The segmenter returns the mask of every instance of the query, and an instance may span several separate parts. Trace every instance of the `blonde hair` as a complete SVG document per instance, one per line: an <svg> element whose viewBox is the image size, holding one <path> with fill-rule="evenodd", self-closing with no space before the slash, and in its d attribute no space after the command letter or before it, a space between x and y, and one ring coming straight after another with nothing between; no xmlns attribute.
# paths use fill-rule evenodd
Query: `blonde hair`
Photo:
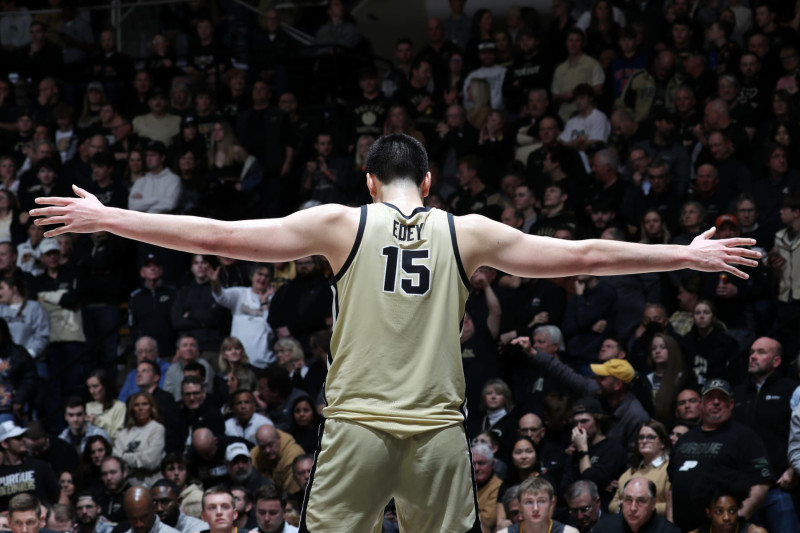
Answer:
<svg viewBox="0 0 800 533"><path fill-rule="evenodd" d="M237 160L235 149L238 145L238 140L230 124L226 120L221 120L213 123L221 125L224 131L224 138L219 144L214 140L213 135L210 142L210 146L208 150L208 161L209 167L213 168L217 151L222 150L225 156L224 161L225 165L229 165Z"/></svg>
<svg viewBox="0 0 800 533"><path fill-rule="evenodd" d="M296 362L304 359L304 352L301 345L299 341L294 338L290 337L286 337L278 340L275 344L275 349L282 348L286 348L292 352L292 361Z"/></svg>
<svg viewBox="0 0 800 533"><path fill-rule="evenodd" d="M237 337L226 337L222 342L220 348L218 360L218 367L221 374L228 374L232 369L230 364L224 357L224 353L228 348L239 347L242 351L242 356L241 365L243 366L251 363L242 343Z"/></svg>
<svg viewBox="0 0 800 533"><path fill-rule="evenodd" d="M479 109L490 104L490 84L483 78L472 78L468 87L473 105L473 109Z"/></svg>

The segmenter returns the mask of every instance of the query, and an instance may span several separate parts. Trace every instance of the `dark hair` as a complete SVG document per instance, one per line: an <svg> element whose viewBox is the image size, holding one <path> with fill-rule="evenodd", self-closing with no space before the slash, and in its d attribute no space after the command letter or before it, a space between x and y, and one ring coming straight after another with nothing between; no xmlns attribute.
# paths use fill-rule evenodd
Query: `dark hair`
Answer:
<svg viewBox="0 0 800 533"><path fill-rule="evenodd" d="M150 360L143 360L137 364L137 367L142 364L146 364L150 366L151 366L152 370L153 370L154 374L160 377L161 375L161 369L159 365L155 362Z"/></svg>
<svg viewBox="0 0 800 533"><path fill-rule="evenodd" d="M800 210L800 193L796 192L788 192L784 197L781 206L787 208L791 210Z"/></svg>
<svg viewBox="0 0 800 533"><path fill-rule="evenodd" d="M254 493L254 501L257 502L263 500L279 500L282 508L285 507L287 499L285 492L279 489L273 484L264 484Z"/></svg>
<svg viewBox="0 0 800 533"><path fill-rule="evenodd" d="M170 490L176 495L180 495L180 491L177 485L171 480L163 477L157 481L152 485L152 489L159 487L166 487Z"/></svg>
<svg viewBox="0 0 800 533"><path fill-rule="evenodd" d="M12 288L16 288L20 296L26 299L27 295L27 284L25 280L22 275L20 270L17 270L14 274L4 277L0 282L5 283L8 287ZM12 243L11 247L14 248Z"/></svg>
<svg viewBox="0 0 800 533"><path fill-rule="evenodd" d="M750 489L750 485L740 472L726 467L714 467L703 475L694 486L692 490L692 500L702 503L704 508L710 508L720 497L727 496L732 497L740 504L749 497Z"/></svg>
<svg viewBox="0 0 800 533"><path fill-rule="evenodd" d="M228 487L221 485L217 485L204 491L201 501L201 508L205 511L205 501L207 497L211 495L222 494L230 496L232 504L234 500L233 496Z"/></svg>
<svg viewBox="0 0 800 533"><path fill-rule="evenodd" d="M582 83L577 85L573 91L573 98L584 97L588 97L593 103L595 100L595 92L592 86L586 83Z"/></svg>
<svg viewBox="0 0 800 533"><path fill-rule="evenodd" d="M633 474L642 467L643 457L639 451L638 446L638 435L642 428L647 427L651 429L657 434L658 438L665 447L664 452L668 457L671 446L671 441L668 433L664 425L660 422L656 420L650 420L650 421L640 424L636 432L637 438L637 444L634 445L630 462L630 467ZM644 465L644 469L649 466Z"/></svg>
<svg viewBox="0 0 800 533"><path fill-rule="evenodd" d="M292 381L288 371L282 367L273 365L265 368L261 371L258 377L267 379L268 383L270 389L278 393L285 398L288 398L293 388Z"/></svg>
<svg viewBox="0 0 800 533"><path fill-rule="evenodd" d="M373 175L384 185L388 185L395 180L412 179L417 186L421 184L428 170L428 157L424 147L419 141L408 135L399 133L382 136L375 141L370 148L366 158L365 167L366 172Z"/></svg>
<svg viewBox="0 0 800 533"><path fill-rule="evenodd" d="M84 402L82 397L77 395L72 395L66 400L65 405L65 409L68 408L82 407L85 410Z"/></svg>
<svg viewBox="0 0 800 533"><path fill-rule="evenodd" d="M207 376L207 371L204 365L203 365L197 361L193 361L186 364L184 368L184 374L187 372L198 372L203 379L205 380Z"/></svg>
<svg viewBox="0 0 800 533"><path fill-rule="evenodd" d="M648 348L647 359L652 369L656 370L652 358L652 344L657 338L662 340L668 353L668 358L659 389L654 398L655 408L655 419L662 421L668 421L674 410L677 395L684 381L683 377L686 373L684 367L684 355L680 346L675 338L665 333L654 333Z"/></svg>
<svg viewBox="0 0 800 533"><path fill-rule="evenodd" d="M91 378L97 378L104 390L105 396L103 400L103 409L107 410L112 408L117 397L118 396L114 382L111 380L109 375L105 369L100 368L92 371L87 376L86 381Z"/></svg>
<svg viewBox="0 0 800 533"><path fill-rule="evenodd" d="M565 37L568 38L569 36L574 34L579 36L584 43L585 43L586 39L586 36L584 31L579 28L575 27L572 27L566 31Z"/></svg>
<svg viewBox="0 0 800 533"><path fill-rule="evenodd" d="M183 390L184 386L188 384L193 385L197 385L201 386L204 392L206 387L205 381L201 378L197 376L185 376L181 382L181 393Z"/></svg>
<svg viewBox="0 0 800 533"><path fill-rule="evenodd" d="M179 464L184 466L188 466L187 458L184 454L177 452L171 452L165 456L160 465L162 474L170 464Z"/></svg>
<svg viewBox="0 0 800 533"><path fill-rule="evenodd" d="M293 473L295 472L298 464L302 461L307 460L312 460L313 462L314 456L310 454L302 454L295 457L291 464Z"/></svg>

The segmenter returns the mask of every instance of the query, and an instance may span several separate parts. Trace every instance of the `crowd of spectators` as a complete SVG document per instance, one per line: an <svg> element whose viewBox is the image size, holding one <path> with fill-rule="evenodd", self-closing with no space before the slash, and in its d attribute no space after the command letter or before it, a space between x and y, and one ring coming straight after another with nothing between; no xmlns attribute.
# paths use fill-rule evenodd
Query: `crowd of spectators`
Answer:
<svg viewBox="0 0 800 533"><path fill-rule="evenodd" d="M330 1L324 19L309 29L315 44L307 48L288 35L275 8L244 21L222 0L147 8L160 23L145 58L122 54L104 16L73 0L48 0L56 11L32 15L18 1L1 1L0 33L0 511L31 514L41 500L51 530L88 532L222 529L204 514L231 503L239 514L224 527L293 532L317 445L332 321L329 265L322 256L275 264L248 264L225 257L180 254L100 233L47 239L26 213L40 196L70 195L73 184L95 194L104 205L147 212L191 214L231 220L278 216L319 204L369 202L362 166L372 141L386 133L407 133L427 146L433 185L424 205L462 214L480 213L530 234L561 239L601 238L652 244L687 244L696 238L755 238L763 258L747 277L691 272L523 280L485 267L473 274L461 340L469 412L467 420L484 531L547 531L551 514L566 531L729 531L798 531L800 468L800 238L799 8L744 0L695 1L553 0L550 14L516 6L500 12L450 0L448 17L427 19L424 43L414 43L401 25L385 25L397 38L391 62L370 56L371 47L341 0ZM342 54L352 58L320 101L297 73L300 64L324 77ZM388 504L383 530L398 530L392 504Z"/></svg>

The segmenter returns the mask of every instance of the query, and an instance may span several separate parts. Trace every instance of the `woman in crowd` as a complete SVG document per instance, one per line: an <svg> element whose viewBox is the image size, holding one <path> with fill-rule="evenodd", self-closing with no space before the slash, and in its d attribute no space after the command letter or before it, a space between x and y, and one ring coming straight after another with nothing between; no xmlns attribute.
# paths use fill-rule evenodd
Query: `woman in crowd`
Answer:
<svg viewBox="0 0 800 533"><path fill-rule="evenodd" d="M60 485L59 503L68 504L73 506L75 505L76 491L76 486L73 477L73 473L69 471L62 471L58 477L59 487Z"/></svg>
<svg viewBox="0 0 800 533"><path fill-rule="evenodd" d="M738 352L737 342L727 334L725 325L717 320L716 310L714 304L707 300L699 300L695 305L693 311L693 319L694 325L687 335L679 340L684 353L687 365L687 372L693 371L697 381L701 385L712 379L726 377L728 363L732 355Z"/></svg>
<svg viewBox="0 0 800 533"><path fill-rule="evenodd" d="M489 83L485 79L479 78L472 78L469 83L466 94L466 100L472 103L471 108L467 111L466 116L468 122L479 131L486 125L489 115L492 111L490 101L491 96Z"/></svg>
<svg viewBox="0 0 800 533"><path fill-rule="evenodd" d="M128 414L125 428L119 432L114 444L114 455L126 463L129 471L129 478L133 484L142 483L150 485L160 477L160 464L164 456L165 436L165 429L154 399L148 392L137 392L128 399Z"/></svg>
<svg viewBox="0 0 800 533"><path fill-rule="evenodd" d="M656 209L650 209L644 213L640 225L640 243L649 244L668 244L671 240L671 235L667 227L664 222L660 212Z"/></svg>
<svg viewBox="0 0 800 533"><path fill-rule="evenodd" d="M619 26L615 20L612 8L612 4L607 0L596 0L591 10L590 22L589 26L586 30L587 44L585 50L586 53L598 59L603 51L609 49L617 49L617 43L619 30Z"/></svg>
<svg viewBox="0 0 800 533"><path fill-rule="evenodd" d="M219 356L217 362L218 371L214 380L214 390L222 394L226 394L222 391L228 391L228 384L236 371L243 368L251 369L250 361L241 341L235 337L227 337L221 342ZM225 401L230 398L222 398Z"/></svg>
<svg viewBox="0 0 800 533"><path fill-rule="evenodd" d="M448 70L444 88L443 89L445 102L447 105L460 104L466 69L464 64L465 60L463 55L459 52L454 52L450 57L448 64Z"/></svg>
<svg viewBox="0 0 800 533"><path fill-rule="evenodd" d="M677 341L669 335L662 333L655 333L651 342L648 360L652 371L646 376L653 389L655 412L655 418L664 424L673 417L675 399L687 377L684 372L684 357Z"/></svg>
<svg viewBox="0 0 800 533"><path fill-rule="evenodd" d="M224 120L214 123L211 135L211 140L207 155L210 181L213 183L212 188L217 215L227 220L246 218L258 201L260 185L262 181L261 167L253 156L250 156L240 144L230 124Z"/></svg>
<svg viewBox="0 0 800 533"><path fill-rule="evenodd" d="M384 134L403 133L412 137L424 144L425 140L423 135L416 127L413 121L406 110L402 105L393 105L390 109L384 127Z"/></svg>
<svg viewBox="0 0 800 533"><path fill-rule="evenodd" d="M3 393L0 397L0 423L16 419L21 420L25 418L28 406L37 395L37 387L39 380L35 363L26 349L13 341L7 321L0 318L0 364L8 366L2 373L5 379Z"/></svg>
<svg viewBox="0 0 800 533"><path fill-rule="evenodd" d="M623 488L628 481L634 477L645 477L654 482L657 488L656 511L660 514L666 514L667 496L671 486L667 474L671 444L664 425L654 419L643 424L639 429L637 443L633 451L630 463L630 468L621 475L617 482L617 491L609 505L609 510L612 514L620 511Z"/></svg>
<svg viewBox="0 0 800 533"><path fill-rule="evenodd" d="M146 174L146 170L144 160L144 155L142 150L138 148L134 148L129 152L127 159L127 164L124 173L124 182L127 184L131 184L135 182Z"/></svg>
<svg viewBox="0 0 800 533"><path fill-rule="evenodd" d="M198 215L202 215L202 205L207 192L207 188L208 182L198 165L198 161L195 152L189 148L186 148L178 153L177 160L174 166L174 170L181 180L181 191L178 202L177 208L177 212L181 214Z"/></svg>
<svg viewBox="0 0 800 533"><path fill-rule="evenodd" d="M10 191L15 194L17 194L19 186L19 181L17 178L17 166L14 157L10 155L2 155L0 158L0 189Z"/></svg>
<svg viewBox="0 0 800 533"><path fill-rule="evenodd" d="M556 501L555 491L550 483L543 478L532 478L522 482L519 487L518 499L520 504L522 518L522 522L510 526L499 531L499 533L578 533L577 529L552 519L556 506ZM501 519L498 515L498 524Z"/></svg>
<svg viewBox="0 0 800 533"><path fill-rule="evenodd" d="M0 188L0 242L10 242L18 244L26 240L25 230L19 222L20 207L17 198L11 190ZM4 163L0 160L0 166Z"/></svg>
<svg viewBox="0 0 800 533"><path fill-rule="evenodd" d="M506 517L505 510L502 501L503 495L508 488L515 486L528 479L540 476L540 465L536 448L532 440L527 437L518 437L512 448L511 457L511 463L506 480L505 480L498 493L497 508L497 523L501 523Z"/></svg>
<svg viewBox="0 0 800 533"><path fill-rule="evenodd" d="M102 83L94 81L90 83L84 96L81 114L76 123L76 128L80 130L87 130L100 123L100 111L103 105L107 103L104 89Z"/></svg>
<svg viewBox="0 0 800 533"><path fill-rule="evenodd" d="M75 479L76 485L80 490L102 490L103 486L101 478L101 468L102 462L106 457L110 457L113 453L111 443L104 437L100 435L95 435L87 438Z"/></svg>
<svg viewBox="0 0 800 533"><path fill-rule="evenodd" d="M499 30L494 35L493 41L494 39L496 50L496 64L503 67L507 68L511 66L514 58L513 53L514 49L511 37L508 31L504 30Z"/></svg>
<svg viewBox="0 0 800 533"><path fill-rule="evenodd" d="M86 384L89 395L92 399L86 405L87 421L104 430L114 440L125 423L126 409L125 404L117 399L117 391L104 369L97 369L89 373Z"/></svg>
<svg viewBox="0 0 800 533"><path fill-rule="evenodd" d="M296 399L292 407L292 419L288 431L307 454L312 454L317 450L319 425L322 423L322 417L316 413L312 402L310 398L305 395Z"/></svg>
<svg viewBox="0 0 800 533"><path fill-rule="evenodd" d="M494 30L493 29L494 20L492 11L485 8L480 8L474 14L472 20L471 38L466 44L464 50L468 63L474 68L479 65L478 54L478 45L484 41L493 41Z"/></svg>
<svg viewBox="0 0 800 533"><path fill-rule="evenodd" d="M490 379L484 384L481 395L481 410L484 414L479 431L498 430L505 438L501 439L500 452L501 457L507 457L516 433L516 423L512 414L514 406L513 397L511 390L507 383L500 379Z"/></svg>

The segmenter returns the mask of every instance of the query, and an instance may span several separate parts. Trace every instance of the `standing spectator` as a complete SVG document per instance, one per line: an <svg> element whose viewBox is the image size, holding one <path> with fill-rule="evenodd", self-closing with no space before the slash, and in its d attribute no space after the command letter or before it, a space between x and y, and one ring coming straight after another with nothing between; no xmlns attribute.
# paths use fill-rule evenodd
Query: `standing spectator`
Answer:
<svg viewBox="0 0 800 533"><path fill-rule="evenodd" d="M685 531L698 527L704 520L703 506L692 499L692 488L704 474L716 467L722 466L735 469L750 486L750 495L742 504L739 515L750 519L763 502L770 486L775 480L769 464L768 455L763 443L754 431L735 420L731 420L734 403L731 386L724 379L712 379L703 387L701 425L692 429L679 440L671 453L668 471L671 484L671 494L666 518L672 518L675 524Z"/></svg>
<svg viewBox="0 0 800 533"><path fill-rule="evenodd" d="M128 198L129 209L151 213L163 213L171 211L176 207L179 198L181 185L180 178L165 166L166 148L162 141L154 140L147 144L145 148L145 159L148 172L134 183Z"/></svg>
<svg viewBox="0 0 800 533"><path fill-rule="evenodd" d="M29 300L26 293L25 282L19 275L12 278L3 278L0 282L0 315L8 324L12 339L15 343L24 347L33 358L37 360L37 364L40 374L46 369L43 356L49 342L51 327L49 315L43 306L35 300Z"/></svg>
<svg viewBox="0 0 800 533"><path fill-rule="evenodd" d="M220 329L228 312L213 299L209 275L211 267L208 257L199 254L193 256L191 266L192 278L179 289L171 308L171 322L176 334L188 334L197 339L201 353L206 353L216 352L222 340Z"/></svg>
<svg viewBox="0 0 800 533"><path fill-rule="evenodd" d="M168 145L172 140L180 131L181 116L170 114L167 107L168 103L163 89L159 88L155 88L149 93L147 101L149 113L136 116L133 120L133 126L134 132L138 135Z"/></svg>
<svg viewBox="0 0 800 533"><path fill-rule="evenodd" d="M565 336L570 339L567 344L567 354L580 366L585 369L589 362L594 362L603 340L612 335L613 330L612 315L616 300L616 291L612 286L604 282L598 276L578 276L574 281L575 294L568 299L562 330Z"/></svg>
<svg viewBox="0 0 800 533"><path fill-rule="evenodd" d="M777 299L778 330L782 343L789 354L795 354L800 346L800 333L797 328L797 320L800 315L800 274L800 242L795 238L800 230L800 193L789 193L784 198L780 212L781 222L786 226L775 234L775 243L769 257L769 264L778 276L779 281Z"/></svg>
<svg viewBox="0 0 800 533"><path fill-rule="evenodd" d="M471 18L463 12L467 0L449 0L449 4L450 12L447 18L443 21L444 33L444 39L456 45L462 50L464 50L470 37L471 27Z"/></svg>
<svg viewBox="0 0 800 533"><path fill-rule="evenodd" d="M768 491L760 512L763 521L771 531L793 531L798 529L797 513L794 506L792 493L797 474L787 460L787 447L789 440L789 427L791 416L790 400L797 385L796 381L780 375L779 369L783 360L783 346L773 338L760 337L751 344L748 365L748 380L734 389L735 404L733 411L733 418L752 429L761 437L767 449L771 468L778 480Z"/></svg>
<svg viewBox="0 0 800 533"><path fill-rule="evenodd" d="M214 299L221 305L231 310L233 317L230 336L238 338L244 347L253 367L262 368L274 361L274 355L268 344L272 333L272 329L268 322L269 314L269 307L274 291L270 284L272 274L270 268L263 264L255 264L251 270L251 287L235 287L223 288L219 281L219 268L209 273Z"/></svg>
<svg viewBox="0 0 800 533"><path fill-rule="evenodd" d="M328 283L323 274L319 271L314 257L310 256L295 261L296 275L294 279L282 285L275 293L271 300L268 322L279 338L293 337L299 340L307 351L311 334L320 329L330 328L332 324L331 311L332 295L328 287Z"/></svg>
<svg viewBox="0 0 800 533"><path fill-rule="evenodd" d="M127 413L127 422L114 441L114 456L121 458L127 464L131 480L136 483L142 483L150 485L160 477L160 464L164 456L165 440L165 428L153 397L144 391L133 394L128 400Z"/></svg>
<svg viewBox="0 0 800 533"><path fill-rule="evenodd" d="M145 336L152 337L156 343L164 352L156 355L166 356L170 347L174 344L174 334L171 326L170 313L176 298L176 291L172 286L162 282L163 269L158 257L152 253L146 255L139 269L139 275L143 282L142 286L133 291L130 296L128 307L129 323L132 338L137 340Z"/></svg>
<svg viewBox="0 0 800 533"><path fill-rule="evenodd" d="M583 53L585 38L584 32L577 28L572 28L566 32L566 46L568 54L566 61L557 66L554 73L550 90L553 96L553 102L558 109L560 117L565 121L569 119L576 110L573 91L580 83L585 83L591 86L597 95L601 94L603 85L605 81L605 75L601 66L596 60Z"/></svg>

